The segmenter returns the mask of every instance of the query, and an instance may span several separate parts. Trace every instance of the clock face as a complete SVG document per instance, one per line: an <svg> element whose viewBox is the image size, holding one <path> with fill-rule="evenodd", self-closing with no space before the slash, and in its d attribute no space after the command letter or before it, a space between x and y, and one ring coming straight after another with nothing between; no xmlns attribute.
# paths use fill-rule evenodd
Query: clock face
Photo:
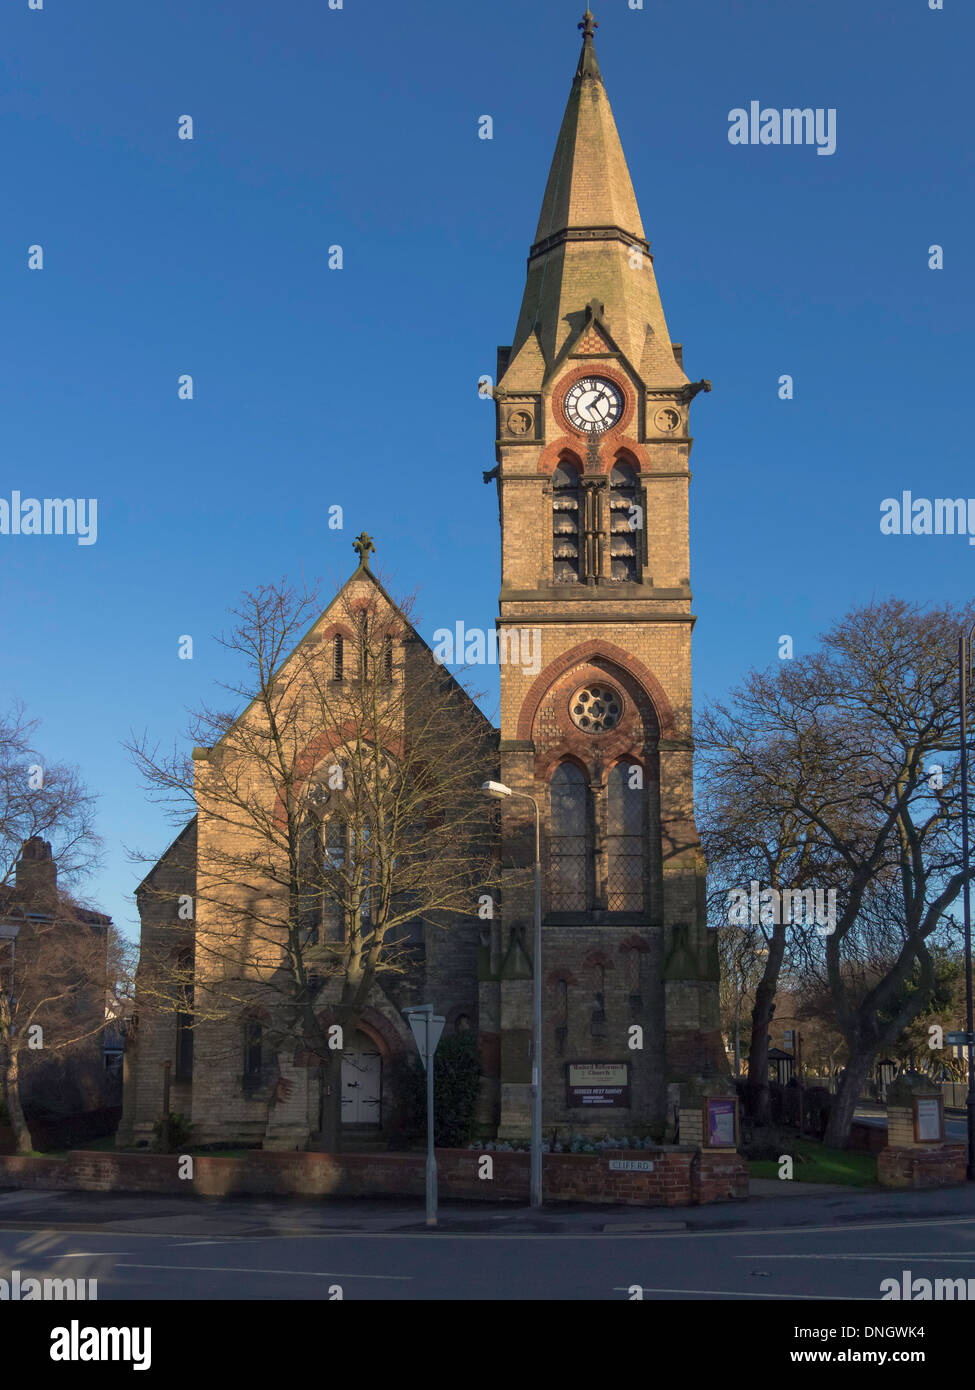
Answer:
<svg viewBox="0 0 975 1390"><path fill-rule="evenodd" d="M614 384L602 378L587 377L574 384L566 394L563 407L567 418L574 427L588 433L598 433L612 428L621 418L624 403L622 394Z"/></svg>

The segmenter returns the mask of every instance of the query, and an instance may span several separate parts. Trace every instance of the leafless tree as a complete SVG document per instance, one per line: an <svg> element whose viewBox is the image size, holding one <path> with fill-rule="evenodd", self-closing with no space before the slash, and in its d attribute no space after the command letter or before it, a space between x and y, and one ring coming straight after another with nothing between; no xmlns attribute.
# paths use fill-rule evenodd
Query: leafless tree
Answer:
<svg viewBox="0 0 975 1390"><path fill-rule="evenodd" d="M859 1094L879 1052L891 1046L930 1001L936 982L930 939L939 931L965 880L959 848L958 721L955 634L975 616L948 606L931 611L894 599L853 610L823 637L818 651L772 672L751 674L729 708L719 708L707 720L705 744L730 760L724 795L734 795L734 773L741 776L736 792L744 812L763 826L769 854L798 834L815 877L838 892L835 927L822 937L823 968L838 1028L847 1043L847 1063L825 1138L833 1146L845 1142ZM860 952L872 902L891 885L896 899L896 944L880 976L862 993L851 988L847 965Z"/></svg>

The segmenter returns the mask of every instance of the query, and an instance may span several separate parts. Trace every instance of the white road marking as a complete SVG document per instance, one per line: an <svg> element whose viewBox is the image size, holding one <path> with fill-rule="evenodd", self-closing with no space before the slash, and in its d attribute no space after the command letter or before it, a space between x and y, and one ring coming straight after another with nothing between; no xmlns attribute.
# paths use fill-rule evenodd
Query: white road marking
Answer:
<svg viewBox="0 0 975 1390"><path fill-rule="evenodd" d="M399 1276L368 1274L343 1274L300 1270L285 1270L261 1268L209 1267L178 1265L162 1265L139 1263L119 1263L116 1268L133 1268L164 1269L182 1272L203 1272L236 1273L306 1277L317 1277L337 1279L350 1278L407 1281L412 1281L412 1276Z"/></svg>
<svg viewBox="0 0 975 1390"><path fill-rule="evenodd" d="M846 1260L850 1261L904 1259L972 1263L975 1259L975 1253L967 1255L948 1255L937 1252L933 1253L913 1252L896 1252L873 1254L845 1253L827 1254L772 1254L764 1251L759 1255L740 1255L734 1257L741 1259L761 1259Z"/></svg>
<svg viewBox="0 0 975 1390"><path fill-rule="evenodd" d="M669 1293L694 1296L707 1295L734 1298L748 1298L823 1301L876 1301L865 1297L846 1295L834 1296L815 1294L786 1294L693 1289L651 1288L647 1286L641 1286L644 1293ZM628 1292L630 1286L616 1286L613 1291Z"/></svg>

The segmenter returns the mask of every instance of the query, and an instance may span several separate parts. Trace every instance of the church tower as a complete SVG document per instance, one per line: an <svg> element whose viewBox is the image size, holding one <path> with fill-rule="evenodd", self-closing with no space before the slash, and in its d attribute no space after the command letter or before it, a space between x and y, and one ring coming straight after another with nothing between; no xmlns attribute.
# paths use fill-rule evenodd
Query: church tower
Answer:
<svg viewBox="0 0 975 1390"><path fill-rule="evenodd" d="M534 816L527 795L539 808L543 879L542 1064L544 1132L590 1130L671 1140L681 1111L681 1142L695 1142L701 1095L729 1089L719 1023L717 953L705 921L705 870L694 822L691 726L691 605L688 508L691 402L710 382L690 383L665 319L649 246L594 48L594 16L587 10L582 22L583 45L546 185L513 342L497 351L496 470L502 543L499 643L501 666L500 780L520 795L502 802L502 897L482 952L479 1023L489 1081L482 1116L505 1138L528 1134L530 1100Z"/></svg>

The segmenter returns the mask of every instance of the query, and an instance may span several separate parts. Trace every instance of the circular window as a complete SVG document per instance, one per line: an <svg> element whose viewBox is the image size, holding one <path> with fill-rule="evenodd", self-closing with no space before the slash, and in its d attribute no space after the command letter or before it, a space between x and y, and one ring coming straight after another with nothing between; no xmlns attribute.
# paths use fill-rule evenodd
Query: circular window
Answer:
<svg viewBox="0 0 975 1390"><path fill-rule="evenodd" d="M610 730L617 725L622 713L622 698L617 691L607 685L586 685L574 694L570 702L570 714L573 721L578 727L589 733L598 733Z"/></svg>

